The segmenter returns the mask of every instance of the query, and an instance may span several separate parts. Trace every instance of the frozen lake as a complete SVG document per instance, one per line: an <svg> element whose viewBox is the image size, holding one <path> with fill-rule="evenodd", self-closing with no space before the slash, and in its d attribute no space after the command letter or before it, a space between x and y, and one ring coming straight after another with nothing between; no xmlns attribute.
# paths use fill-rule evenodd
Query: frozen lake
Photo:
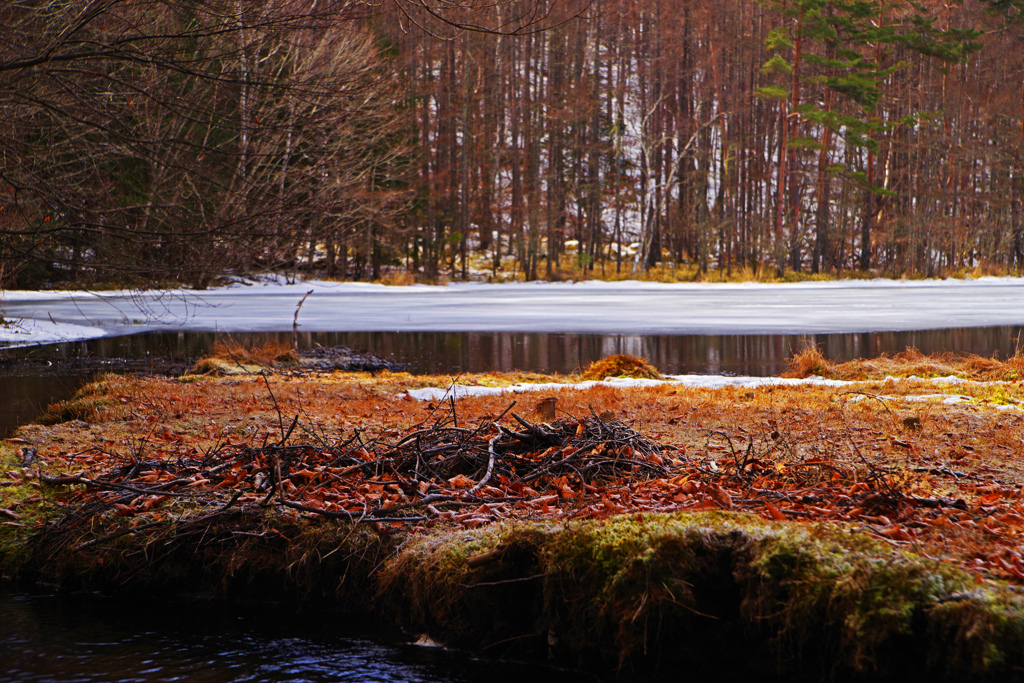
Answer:
<svg viewBox="0 0 1024 683"><path fill-rule="evenodd" d="M307 332L503 332L625 335L818 334L960 328L1024 324L1024 278L984 278L976 280L914 281L875 280L773 284L667 284L632 282L532 283L394 287L360 283L257 283L200 291L180 290L144 292L5 292L2 307L8 325L0 330L0 343L41 343L147 331L283 332L292 330L298 304L311 291L298 313L299 330Z"/></svg>

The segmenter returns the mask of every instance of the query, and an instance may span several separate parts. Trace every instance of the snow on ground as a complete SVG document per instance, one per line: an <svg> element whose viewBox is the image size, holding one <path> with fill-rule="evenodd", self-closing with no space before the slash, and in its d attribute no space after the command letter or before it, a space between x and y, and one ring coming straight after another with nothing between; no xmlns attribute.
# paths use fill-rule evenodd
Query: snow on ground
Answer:
<svg viewBox="0 0 1024 683"><path fill-rule="evenodd" d="M729 386L748 388L767 386L814 384L826 386L845 386L853 382L812 377L805 379L725 376L717 375L671 375L662 380L635 378L620 378L610 377L600 381L586 381L575 383L520 383L503 387L486 387L482 386L454 384L446 388L436 388L432 387L407 390L407 394L412 398L423 401L437 401L453 397L457 399L474 396L486 396L533 391L574 389L583 390L598 385L602 385L621 388L656 386L666 384L696 388L719 388Z"/></svg>
<svg viewBox="0 0 1024 683"><path fill-rule="evenodd" d="M786 284L737 283L733 284L615 282L468 284L397 287L360 283L263 281L201 291L186 290L106 292L58 291L4 291L0 307L7 325L0 327L0 342L26 344L156 330L184 330L232 332L291 331L298 304L307 292L312 292L299 311L298 322L301 331L396 331L535 332L615 334L811 334L909 330L1024 324L1024 278L982 278L974 280L868 281L809 282Z"/></svg>
<svg viewBox="0 0 1024 683"><path fill-rule="evenodd" d="M430 387L406 390L406 394L411 398L421 401L442 401L451 397L457 399L476 396L491 396L509 393L520 394L525 392L549 390L584 390L597 385L602 385L621 388L654 386L666 384L691 388L707 388L714 389L729 386L744 388L807 385L838 387L853 385L854 381L834 380L817 377L799 378L702 375L669 375L663 380L620 378L609 377L601 381L588 381L573 383L519 383L503 387L486 387L474 385L453 384L445 388ZM955 404L975 401L969 396L954 394L926 394L898 396L881 395L871 397L887 401L930 402ZM913 376L904 379L887 376L885 382L918 382L939 385L962 384L985 384L971 380L966 380L953 376L924 379ZM985 404L997 410L1023 410L1024 406L1013 404ZM852 395L851 400L856 401L863 400L866 396Z"/></svg>

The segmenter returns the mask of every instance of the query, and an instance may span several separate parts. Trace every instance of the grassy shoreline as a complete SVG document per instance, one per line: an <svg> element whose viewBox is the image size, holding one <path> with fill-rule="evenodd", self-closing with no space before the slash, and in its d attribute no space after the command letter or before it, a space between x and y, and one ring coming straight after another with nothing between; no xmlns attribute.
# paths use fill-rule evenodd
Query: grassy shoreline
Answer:
<svg viewBox="0 0 1024 683"><path fill-rule="evenodd" d="M277 373L142 379L107 375L0 446L0 571L6 578L68 590L95 590L122 596L284 601L323 607L488 656L541 660L626 677L665 681L696 670L808 680L936 679L1024 680L1024 573L1016 560L1024 522L1018 457L1024 440L1023 387L1018 379L952 385L860 375L856 385L689 389L669 384L630 388L549 389L534 396L483 396L431 403L411 400L405 390L448 383L450 378L285 371ZM462 377L471 384L508 386L524 376ZM957 365L945 357L942 372Z"/></svg>

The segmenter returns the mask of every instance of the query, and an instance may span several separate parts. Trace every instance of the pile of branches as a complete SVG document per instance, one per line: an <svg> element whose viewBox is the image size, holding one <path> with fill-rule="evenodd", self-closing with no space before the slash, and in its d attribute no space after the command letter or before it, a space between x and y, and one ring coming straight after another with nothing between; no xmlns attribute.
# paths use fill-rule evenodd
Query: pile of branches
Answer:
<svg viewBox="0 0 1024 683"><path fill-rule="evenodd" d="M283 507L305 513L362 522L411 523L427 519L426 514L439 515L438 504L514 503L538 498L571 497L597 481L620 484L672 476L671 466L661 453L674 447L658 444L621 422L596 415L535 424L511 411L514 403L494 421L484 421L474 427L459 426L454 412L391 443L380 439L367 441L358 430L346 442L287 445L299 418L295 419L280 442L238 447L221 446L201 454L164 460L135 460L96 476L40 477L43 485L85 487L65 500L67 515L55 524L80 528L84 520L108 510L129 517L169 507L168 502L178 502L182 520L244 508L253 510ZM498 424L510 414L515 427Z"/></svg>
<svg viewBox="0 0 1024 683"><path fill-rule="evenodd" d="M546 490L552 482L567 476L582 484L588 484L600 479L664 477L669 474L660 453L673 447L658 444L618 421L604 419L593 413L591 417L561 419L548 424L532 423L512 412L519 429L510 429L495 423L486 422L473 429L454 427L433 428L415 432L402 439L380 459L381 466L415 481L442 484L461 477L477 481L472 490L478 490L496 477L504 483L515 482Z"/></svg>

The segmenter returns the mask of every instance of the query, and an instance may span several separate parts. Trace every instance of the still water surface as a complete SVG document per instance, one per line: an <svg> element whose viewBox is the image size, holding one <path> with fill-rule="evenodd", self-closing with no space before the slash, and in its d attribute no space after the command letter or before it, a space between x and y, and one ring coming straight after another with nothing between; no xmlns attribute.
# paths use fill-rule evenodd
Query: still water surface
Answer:
<svg viewBox="0 0 1024 683"><path fill-rule="evenodd" d="M301 616L282 609L252 609L174 606L147 604L133 606L93 597L73 597L13 592L0 585L0 683L152 683L178 681L193 683L252 683L290 681L320 683L352 681L402 683L512 683L558 681L562 683L581 683L595 680L576 673L506 662L494 663L436 649L382 643L343 635L354 630L324 617Z"/></svg>
<svg viewBox="0 0 1024 683"><path fill-rule="evenodd" d="M515 370L567 373L615 352L645 356L665 374L735 374L767 376L782 372L792 354L809 344L817 345L826 357L837 361L897 353L911 346L925 353L949 352L1010 357L1023 339L1021 326L1004 326L914 331L803 335L733 334L707 335L611 335L491 332L372 332L300 333L299 344L301 348L344 346L404 363L413 373L449 373ZM229 339L244 343L273 338L290 345L294 339L290 333L251 333L176 332L170 333L147 333L2 351L6 356L59 361L69 368L82 359L133 359L133 369L158 368L168 360L200 357L218 340ZM118 370L117 362L111 362L111 370Z"/></svg>

